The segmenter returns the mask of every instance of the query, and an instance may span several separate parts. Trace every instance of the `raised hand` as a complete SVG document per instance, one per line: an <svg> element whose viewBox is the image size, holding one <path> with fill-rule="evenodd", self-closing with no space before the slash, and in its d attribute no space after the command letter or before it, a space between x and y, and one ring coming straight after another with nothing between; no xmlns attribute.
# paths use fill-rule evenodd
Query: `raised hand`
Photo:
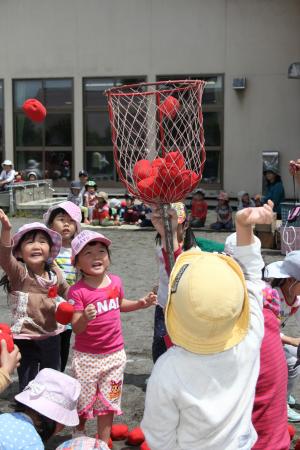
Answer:
<svg viewBox="0 0 300 450"><path fill-rule="evenodd" d="M165 234L164 221L163 222L162 212L159 206L155 205L153 205L152 207L151 205L152 211L151 220L153 225L162 238L164 238ZM168 215L171 221L172 231L173 233L177 232L178 220L178 218L177 213L175 209L169 208L168 211Z"/></svg>
<svg viewBox="0 0 300 450"><path fill-rule="evenodd" d="M0 220L3 229L10 230L11 228L11 224L8 217L2 209L0 209Z"/></svg>
<svg viewBox="0 0 300 450"><path fill-rule="evenodd" d="M0 366L9 374L12 374L17 367L19 367L20 363L21 355L18 347L15 345L13 350L10 354L8 351L6 342L3 338L1 342Z"/></svg>
<svg viewBox="0 0 300 450"><path fill-rule="evenodd" d="M273 203L270 199L267 204L260 207L255 207L245 208L239 211L236 215L236 224L242 226L248 226L258 224L271 224L273 220Z"/></svg>

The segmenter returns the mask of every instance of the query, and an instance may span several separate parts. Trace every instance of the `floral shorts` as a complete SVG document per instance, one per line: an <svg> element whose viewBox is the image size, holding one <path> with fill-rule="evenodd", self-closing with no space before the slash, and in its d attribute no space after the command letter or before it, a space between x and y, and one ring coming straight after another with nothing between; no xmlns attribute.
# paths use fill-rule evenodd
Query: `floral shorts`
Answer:
<svg viewBox="0 0 300 450"><path fill-rule="evenodd" d="M74 350L73 354L72 365L73 376L81 383L81 391L77 407L79 416L89 419L99 415L103 415L112 412L118 415L122 414L121 407L121 398L123 382L123 378L126 362L126 353L123 349L114 353L106 355L90 354L81 352Z"/></svg>

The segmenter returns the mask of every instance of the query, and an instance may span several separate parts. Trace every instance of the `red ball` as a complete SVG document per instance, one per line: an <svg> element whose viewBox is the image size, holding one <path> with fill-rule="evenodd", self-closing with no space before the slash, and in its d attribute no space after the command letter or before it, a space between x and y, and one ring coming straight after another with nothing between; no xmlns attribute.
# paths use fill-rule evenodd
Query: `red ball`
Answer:
<svg viewBox="0 0 300 450"><path fill-rule="evenodd" d="M145 437L143 431L141 430L142 429L138 427L131 430L128 435L126 443L130 445L140 445L145 441Z"/></svg>
<svg viewBox="0 0 300 450"><path fill-rule="evenodd" d="M169 119L174 119L176 116L180 108L180 104L178 100L174 97L170 95L171 96L166 97L166 98L159 107L160 112L164 115Z"/></svg>
<svg viewBox="0 0 300 450"><path fill-rule="evenodd" d="M61 302L58 306L55 315L56 321L61 324L66 325L72 320L74 309L73 305L67 302Z"/></svg>
<svg viewBox="0 0 300 450"><path fill-rule="evenodd" d="M152 169L152 173L153 175L157 175L160 167L164 165L165 165L165 159L159 157L155 159L151 162Z"/></svg>
<svg viewBox="0 0 300 450"><path fill-rule="evenodd" d="M183 156L179 150L175 151L173 151L166 154L165 159L165 160L167 164L175 164L180 170L184 170L186 169L185 160Z"/></svg>
<svg viewBox="0 0 300 450"><path fill-rule="evenodd" d="M290 437L291 441L293 439L296 433L296 430L294 426L290 424L288 424L288 430Z"/></svg>
<svg viewBox="0 0 300 450"><path fill-rule="evenodd" d="M128 426L125 424L113 424L111 430L111 439L114 440L118 441L119 440L124 440L127 438L129 430L128 431Z"/></svg>
<svg viewBox="0 0 300 450"><path fill-rule="evenodd" d="M110 449L114 448L113 447L113 442L111 438L109 438L108 444L107 444Z"/></svg>
<svg viewBox="0 0 300 450"><path fill-rule="evenodd" d="M161 190L161 184L155 176L151 176L141 181L137 184L137 186L138 192L142 199L146 201L156 200L160 198Z"/></svg>
<svg viewBox="0 0 300 450"><path fill-rule="evenodd" d="M146 441L144 441L140 446L140 450L151 450Z"/></svg>
<svg viewBox="0 0 300 450"><path fill-rule="evenodd" d="M138 161L137 161L133 169L133 177L136 183L152 175L152 168L151 161L143 159L142 159Z"/></svg>
<svg viewBox="0 0 300 450"><path fill-rule="evenodd" d="M0 323L0 332L1 332L11 335L12 333L11 329L9 325L5 323Z"/></svg>
<svg viewBox="0 0 300 450"><path fill-rule="evenodd" d="M35 122L42 122L44 121L47 114L47 113L46 109L43 104L36 99L27 99L23 104L22 108L26 116L26 117Z"/></svg>
<svg viewBox="0 0 300 450"><path fill-rule="evenodd" d="M0 334L0 342L3 338L6 341L7 347L8 352L10 353L12 352L14 348L14 344L13 340L12 335L2 332ZM1 345L0 347L0 354L1 352Z"/></svg>

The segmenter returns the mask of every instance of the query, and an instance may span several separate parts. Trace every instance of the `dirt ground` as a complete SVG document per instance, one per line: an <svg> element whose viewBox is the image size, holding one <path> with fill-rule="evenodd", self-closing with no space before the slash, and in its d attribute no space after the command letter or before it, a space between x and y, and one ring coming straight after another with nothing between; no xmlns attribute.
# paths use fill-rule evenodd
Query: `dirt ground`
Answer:
<svg viewBox="0 0 300 450"><path fill-rule="evenodd" d="M125 340L125 346L128 360L125 373L125 379L122 404L124 415L114 421L119 422L124 422L131 428L138 426L143 414L145 390L146 386L145 382L152 370L151 348L153 329L153 322L154 308L121 315ZM155 260L155 245L154 241L155 231L131 231L116 229L105 229L104 234L112 240L112 260L111 271L122 277L124 283L126 299L136 299L143 295L157 284L157 268ZM0 412L12 411L13 395L17 392L17 377L14 375L14 382L0 397ZM0 291L0 301L1 321L9 320L9 312L4 293ZM70 430L67 429L64 434L54 438L48 443L46 449L54 450L58 444L70 437ZM198 235L223 242L229 233L223 233L197 232ZM37 221L34 219L14 218L12 222L15 230L25 222ZM277 253L264 255L266 263L283 258ZM88 423L88 433L91 437L95 432L95 420ZM114 443L114 450L123 450L130 449L124 443ZM291 324L292 333L297 333L295 326ZM66 372L70 374L70 359ZM300 390L297 397L300 401Z"/></svg>

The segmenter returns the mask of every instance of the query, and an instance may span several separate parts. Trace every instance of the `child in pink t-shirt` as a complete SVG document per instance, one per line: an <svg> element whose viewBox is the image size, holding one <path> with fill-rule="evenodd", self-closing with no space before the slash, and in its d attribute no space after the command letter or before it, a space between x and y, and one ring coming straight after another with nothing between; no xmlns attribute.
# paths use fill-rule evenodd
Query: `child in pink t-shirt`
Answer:
<svg viewBox="0 0 300 450"><path fill-rule="evenodd" d="M122 332L120 312L129 312L148 307L156 303L156 295L150 293L145 297L136 301L125 300L122 282L118 276L108 273L110 261L109 246L112 242L104 236L93 231L84 230L72 240L72 262L81 273L82 279L70 288L68 296L69 300L74 306L74 314L72 322L73 330L76 336L72 363L72 367L75 378L81 382L81 392L78 404L78 412L80 419L78 431L84 430L86 420L97 416L98 437L108 443L114 414L121 415L121 396L126 357Z"/></svg>

